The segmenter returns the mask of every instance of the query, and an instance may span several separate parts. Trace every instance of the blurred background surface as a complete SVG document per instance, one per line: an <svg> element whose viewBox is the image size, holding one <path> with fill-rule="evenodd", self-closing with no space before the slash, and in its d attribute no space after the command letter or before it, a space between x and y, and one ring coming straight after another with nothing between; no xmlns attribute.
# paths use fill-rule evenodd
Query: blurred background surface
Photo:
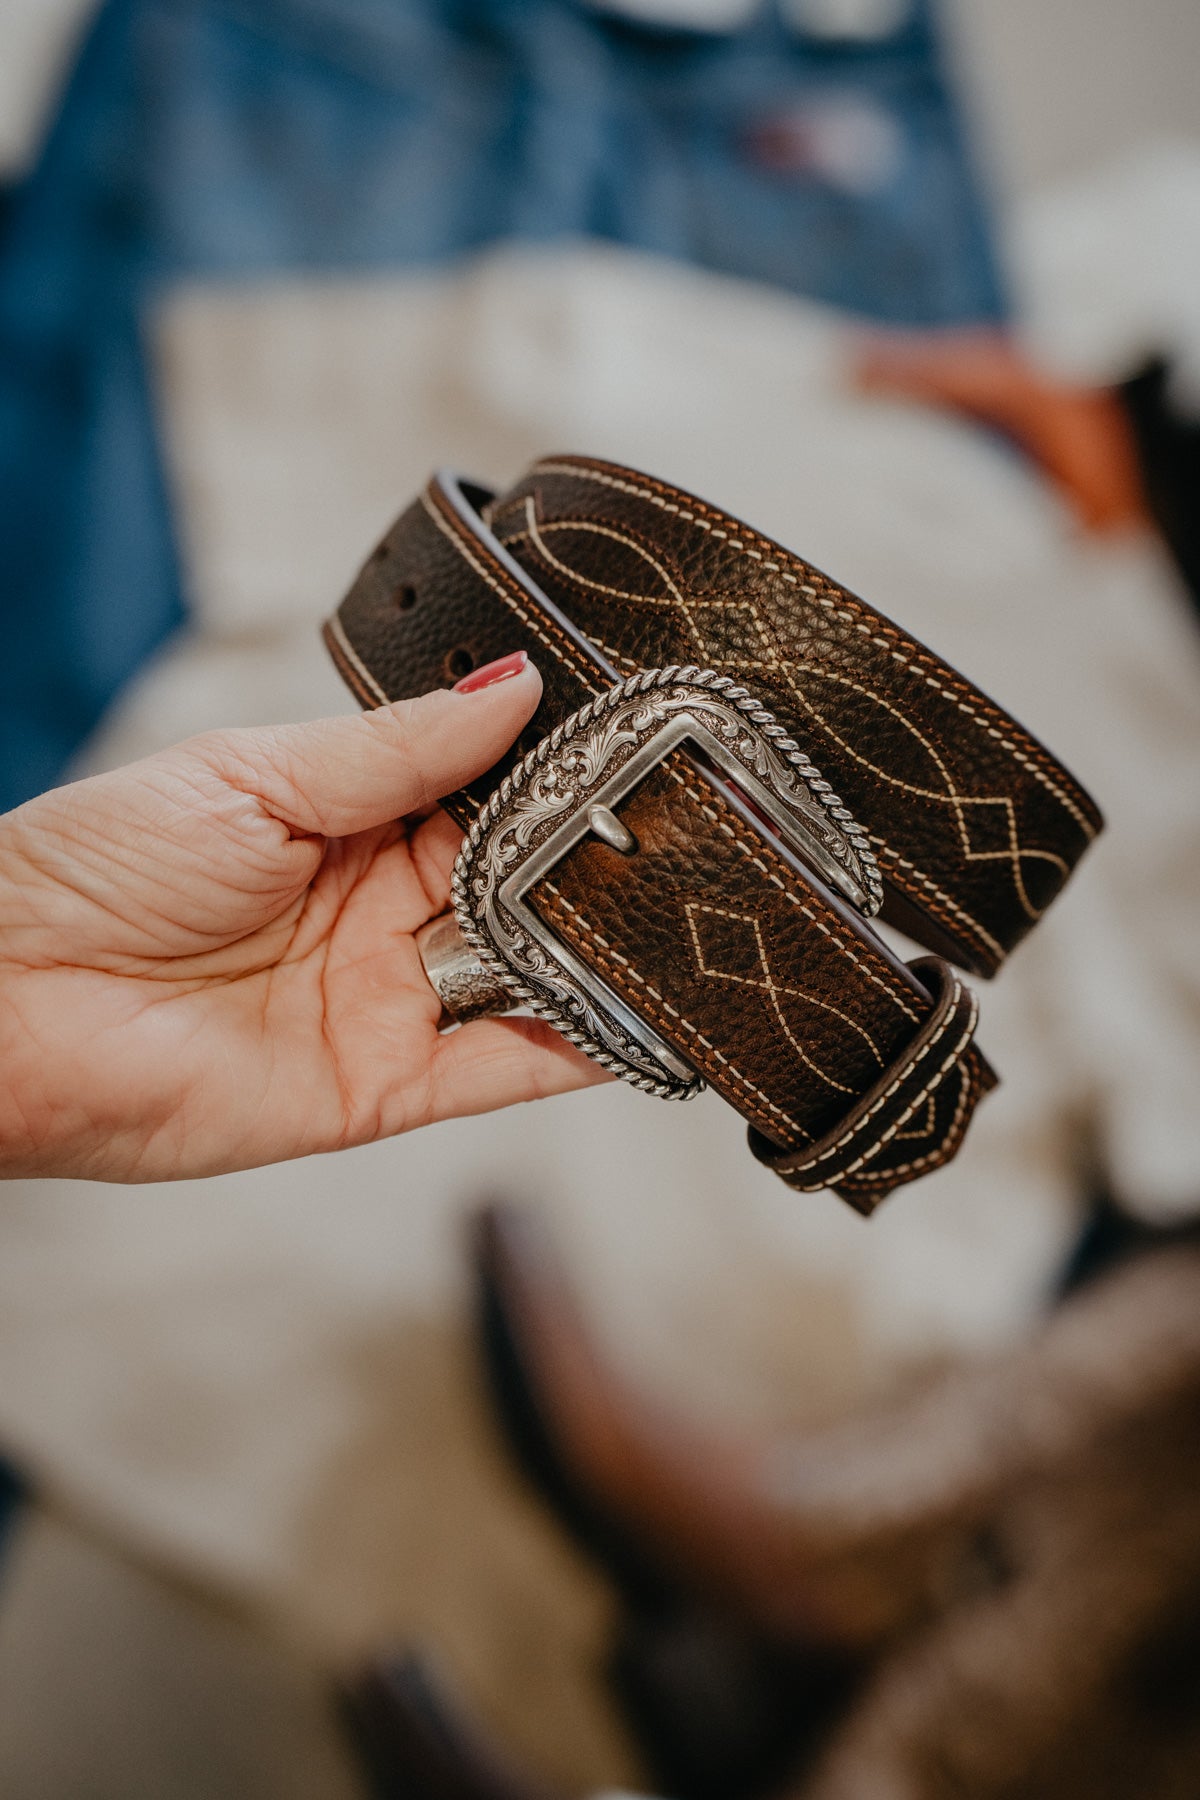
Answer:
<svg viewBox="0 0 1200 1800"><path fill-rule="evenodd" d="M9 663L3 724L7 796L137 755L207 725L310 715L347 705L314 631L380 530L438 462L502 483L553 447L615 456L707 493L837 574L968 671L1057 749L1106 808L1110 833L984 1007L982 1041L1004 1076L959 1161L863 1225L828 1195L805 1204L748 1163L738 1121L710 1099L678 1111L609 1091L293 1167L134 1193L64 1182L9 1184L0 1200L0 1440L34 1496L16 1513L0 1595L0 1785L15 1796L357 1794L363 1782L329 1698L331 1678L392 1642L434 1645L485 1720L546 1779L571 1790L652 1782L644 1747L602 1673L619 1603L610 1579L565 1538L509 1459L478 1368L465 1218L497 1192L547 1218L589 1325L619 1375L715 1433L807 1434L881 1404L967 1359L1010 1357L1042 1315L1102 1188L1137 1229L1187 1231L1198 1201L1200 652L1180 564L1138 509L1108 523L1039 442L1044 418L1166 356L1181 405L1200 393L1200 13L1178 0L1045 6L800 0L770 16L744 4L434 6L389 0L82 6L7 2L0 16L0 340ZM983 332L1020 350L1017 411L982 428L958 366L866 394L855 374L864 319Z"/></svg>

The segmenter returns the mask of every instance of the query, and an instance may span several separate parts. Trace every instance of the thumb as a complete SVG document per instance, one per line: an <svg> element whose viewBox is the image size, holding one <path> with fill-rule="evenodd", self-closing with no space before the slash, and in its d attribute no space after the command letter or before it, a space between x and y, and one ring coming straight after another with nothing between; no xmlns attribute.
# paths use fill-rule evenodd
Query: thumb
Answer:
<svg viewBox="0 0 1200 1800"><path fill-rule="evenodd" d="M395 702L356 716L327 718L309 723L217 734L203 743L225 776L262 800L271 813L296 831L336 837L375 827L417 810L473 780L497 762L533 714L542 693L541 676L523 651L474 672L467 689L437 690L414 699Z"/></svg>

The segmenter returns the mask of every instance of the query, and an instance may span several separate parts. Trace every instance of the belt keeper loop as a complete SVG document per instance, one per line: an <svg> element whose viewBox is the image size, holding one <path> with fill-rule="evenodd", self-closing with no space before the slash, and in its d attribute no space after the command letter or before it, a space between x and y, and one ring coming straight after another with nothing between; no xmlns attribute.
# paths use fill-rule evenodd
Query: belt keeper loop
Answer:
<svg viewBox="0 0 1200 1800"><path fill-rule="evenodd" d="M973 993L947 963L936 957L921 957L909 965L935 1000L933 1009L894 1063L824 1137L799 1149L782 1150L752 1126L748 1132L749 1147L756 1158L798 1191L813 1192L831 1187L865 1216L904 1178L889 1182L885 1168L873 1174L868 1167L924 1101L936 1094L950 1070L959 1062L973 1039L979 1006ZM966 1117L951 1118L937 1149L951 1153L965 1130ZM981 1091L995 1087L997 1077L981 1056Z"/></svg>

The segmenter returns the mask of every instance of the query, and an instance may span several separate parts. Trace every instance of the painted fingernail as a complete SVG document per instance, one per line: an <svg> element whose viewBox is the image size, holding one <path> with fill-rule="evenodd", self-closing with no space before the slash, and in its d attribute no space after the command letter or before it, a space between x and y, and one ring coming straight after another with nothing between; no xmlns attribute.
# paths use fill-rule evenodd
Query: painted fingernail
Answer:
<svg viewBox="0 0 1200 1800"><path fill-rule="evenodd" d="M472 671L454 684L453 691L460 693L473 693L518 675L525 669L529 660L528 651L520 650L488 663Z"/></svg>

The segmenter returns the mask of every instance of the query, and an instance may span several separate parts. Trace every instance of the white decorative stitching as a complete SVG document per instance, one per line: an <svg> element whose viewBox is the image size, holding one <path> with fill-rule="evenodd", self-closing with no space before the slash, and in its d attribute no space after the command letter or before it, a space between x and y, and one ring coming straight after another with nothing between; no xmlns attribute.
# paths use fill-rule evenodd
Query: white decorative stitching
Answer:
<svg viewBox="0 0 1200 1800"><path fill-rule="evenodd" d="M1003 946L961 907L926 875L907 859L901 856L876 834L868 834L878 858L898 863L966 926L993 952L998 960L1002 960L1005 953Z"/></svg>
<svg viewBox="0 0 1200 1800"><path fill-rule="evenodd" d="M897 991L892 982L881 978L812 909L794 893L774 870L770 869L759 854L759 849L769 854L766 844L752 845L727 820L720 817L711 804L668 762L662 767L700 808L704 816L736 844L765 877L773 883L790 903L798 907L804 915L865 977L884 992L888 999L914 1023L919 1023L919 1016Z"/></svg>
<svg viewBox="0 0 1200 1800"><path fill-rule="evenodd" d="M960 1088L955 1110L947 1129L937 1146L926 1155L899 1165L894 1165L873 1175L869 1172L857 1174L853 1187L879 1186L892 1187L902 1178L919 1173L931 1165L939 1165L945 1162L961 1135L961 1128L974 1091L974 1076L966 1064L959 1065Z"/></svg>
<svg viewBox="0 0 1200 1800"><path fill-rule="evenodd" d="M820 665L798 663L779 653L777 640L752 599L743 596L718 598L686 595L666 568L626 531L579 517L538 522L534 496L524 499L524 528L505 536L506 545L527 540L550 567L573 582L626 603L666 609L681 618L703 659L712 667L755 668L782 677L796 701L843 752L878 779L916 797L953 808L963 862L1008 861L1019 905L1033 922L1042 915L1029 896L1022 869L1022 857L1053 863L1065 879L1070 872L1065 860L1051 852L1021 846L1011 795L962 795L938 749L896 705L867 685ZM795 680L797 674L836 682L878 705L915 738L938 772L945 789L933 789L902 780L860 753L837 732ZM668 590L667 595L645 594L599 582L557 557L544 540L554 532L583 533L612 540L649 564ZM759 660L744 655L716 657L694 614L694 610L746 613L765 653ZM977 851L972 846L966 811L967 807L1002 806L1006 823L1008 849ZM949 903L955 915L983 941L996 945L985 928L957 903ZM938 892L934 884L910 863L897 859L930 894ZM853 614L843 608L834 613L844 623L854 623ZM887 649L886 641L874 636L872 641ZM746 548L730 538L729 548ZM728 536L710 527L714 536Z"/></svg>
<svg viewBox="0 0 1200 1800"><path fill-rule="evenodd" d="M919 1141L929 1137L936 1127L936 1097L931 1093L927 1099L925 1120L914 1130L896 1132L896 1142L911 1141Z"/></svg>
<svg viewBox="0 0 1200 1800"><path fill-rule="evenodd" d="M1003 717L959 698L954 683L929 674L920 665L920 653L891 649L892 658L934 690L945 695L947 699L1003 747L1045 787L1073 817L1089 840L1096 835L1095 828L1075 801L1040 764L1035 756L1015 745L993 722ZM584 467L548 461L535 464L535 473L562 475L581 482L604 486L641 499L694 524L714 537L727 538L728 534L711 522L667 499L664 492L642 482L636 483ZM780 567L781 578L799 587L829 612L840 613L857 631L878 643L875 625L845 610L846 595L836 599L821 592L785 567Z"/></svg>
<svg viewBox="0 0 1200 1800"><path fill-rule="evenodd" d="M978 1016L978 1002L973 994L969 994L968 1018L959 1039L936 1070L930 1075L913 1100L878 1138L852 1162L838 1170L835 1179L843 1181L874 1159L940 1084L972 1039ZM877 1098L859 1120L832 1144L805 1161L797 1172L805 1172L830 1159L860 1136L869 1121L891 1098L945 1034L953 1019L963 990L956 977L947 1015L911 1062ZM960 1095L960 1106L936 1153L943 1154L960 1118L966 1095ZM816 1191L828 1184L827 1180L808 1186L793 1181L799 1191ZM879 1180L893 1180L899 1172L894 1168L880 1173Z"/></svg>
<svg viewBox="0 0 1200 1800"><path fill-rule="evenodd" d="M714 1056L725 1069L760 1101L763 1107L799 1136L810 1142L813 1138L789 1114L769 1099L717 1046L662 995L578 910L547 877L541 884L572 916L578 927L587 932L610 958L624 968L631 979L637 982L653 1000L702 1046ZM570 933L570 922L562 921L562 928Z"/></svg>
<svg viewBox="0 0 1200 1800"><path fill-rule="evenodd" d="M864 1039L879 1067L885 1066L883 1058L870 1034L846 1013L794 986L778 984L774 977L763 939L761 925L758 918L702 902L688 901L684 908L695 953L697 970L704 977L759 989L767 993L780 1026L798 1057L822 1082L842 1093L854 1094L856 1090L832 1077L816 1063L793 1031L782 1008L780 996L787 995L832 1014ZM737 975L729 971L711 968L707 965L695 920L696 912L749 926L753 934L762 975L760 979Z"/></svg>
<svg viewBox="0 0 1200 1800"><path fill-rule="evenodd" d="M661 578L672 596L671 604L686 605L686 598L659 562L646 550L622 531L587 520L551 521L539 528L533 496L526 496L525 515L528 536L535 548L550 566L583 586L616 598L636 602L653 603L656 597L634 593L596 581L558 559L544 542L543 532L577 531L614 540L643 558ZM507 537L505 543L515 541L515 537Z"/></svg>
<svg viewBox="0 0 1200 1800"><path fill-rule="evenodd" d="M335 639L339 651L351 666L369 694L383 704L389 704L389 697L356 653L343 628L339 617L335 614L327 623L327 632Z"/></svg>
<svg viewBox="0 0 1200 1800"><path fill-rule="evenodd" d="M966 863L997 860L1009 862L1017 895L1027 916L1036 921L1042 914L1028 896L1021 869L1021 858L1026 857L1053 863L1066 879L1070 872L1065 860L1051 852L1020 846L1015 809L1010 795L963 795L957 790L948 769L932 744L898 709L868 687L834 671L811 665L780 665L795 696L808 713L849 756L881 780L919 798L950 806L954 811L963 859ZM945 793L907 782L874 764L838 735L792 679L793 674L809 675L839 683L880 705L917 739L937 768L946 785ZM1007 822L1008 849L979 852L972 847L966 815L966 807L1001 806ZM979 930L978 921L969 920Z"/></svg>
<svg viewBox="0 0 1200 1800"><path fill-rule="evenodd" d="M596 695L602 691L602 684L597 684L597 672L566 638L550 624L549 629L567 650L568 655L519 602L515 596L474 556L466 535L434 506L427 492L421 495L423 507L439 531L450 541L472 568L558 660L580 677L589 693Z"/></svg>

